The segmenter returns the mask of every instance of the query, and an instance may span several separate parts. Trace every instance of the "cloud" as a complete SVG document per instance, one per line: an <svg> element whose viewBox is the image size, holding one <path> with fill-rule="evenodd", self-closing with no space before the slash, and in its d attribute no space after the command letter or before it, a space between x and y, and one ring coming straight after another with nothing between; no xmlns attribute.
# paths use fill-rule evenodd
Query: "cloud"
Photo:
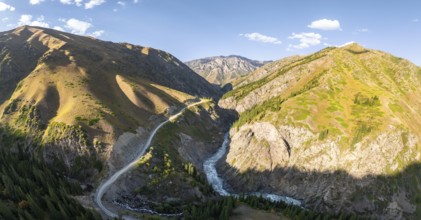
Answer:
<svg viewBox="0 0 421 220"><path fill-rule="evenodd" d="M122 6L125 6L126 4L126 3L122 1L119 1L116 3Z"/></svg>
<svg viewBox="0 0 421 220"><path fill-rule="evenodd" d="M359 32L369 32L369 29L365 28L361 29L356 30Z"/></svg>
<svg viewBox="0 0 421 220"><path fill-rule="evenodd" d="M8 21L10 19L7 17L3 18L1 20L3 23Z"/></svg>
<svg viewBox="0 0 421 220"><path fill-rule="evenodd" d="M138 0L133 0L133 3L136 4L140 1Z"/></svg>
<svg viewBox="0 0 421 220"><path fill-rule="evenodd" d="M96 31L90 34L90 36L97 38L103 35L105 32L104 30L98 30L100 31Z"/></svg>
<svg viewBox="0 0 421 220"><path fill-rule="evenodd" d="M46 0L29 0L29 3L32 5L36 5L41 3L45 1Z"/></svg>
<svg viewBox="0 0 421 220"><path fill-rule="evenodd" d="M15 7L14 7L3 2L0 2L0 11L15 11Z"/></svg>
<svg viewBox="0 0 421 220"><path fill-rule="evenodd" d="M104 1L106 0L90 0L89 2L85 3L85 9L90 9L96 6L98 6L106 2Z"/></svg>
<svg viewBox="0 0 421 220"><path fill-rule="evenodd" d="M298 44L294 45L290 44L289 46L289 50L291 48L299 49L303 49L307 48L311 46L315 46L320 44L322 39L322 37L321 35L316 33L311 32L309 33L299 33L301 34L292 33L292 35L287 38L290 39L297 39L301 42Z"/></svg>
<svg viewBox="0 0 421 220"><path fill-rule="evenodd" d="M73 18L72 18L68 20L67 19L65 27L71 31L71 33L77 34L80 35L85 35L87 30L91 27L92 27L92 24L88 22L83 21Z"/></svg>
<svg viewBox="0 0 421 220"><path fill-rule="evenodd" d="M252 33L240 34L240 36L244 37L252 41L262 42L263 43L279 44L283 43L281 41L274 37L267 36L259 33L254 32L256 33Z"/></svg>
<svg viewBox="0 0 421 220"><path fill-rule="evenodd" d="M314 21L309 25L308 26L309 28L323 30L341 30L340 23L338 20L331 20L325 19L321 19L319 20Z"/></svg>
<svg viewBox="0 0 421 220"><path fill-rule="evenodd" d="M335 47L344 47L351 44L356 43L355 41L350 41L348 42L347 42L341 45Z"/></svg>
<svg viewBox="0 0 421 220"><path fill-rule="evenodd" d="M411 21L416 23L420 21L419 20L418 18L414 18L416 19L412 19Z"/></svg>
<svg viewBox="0 0 421 220"><path fill-rule="evenodd" d="M61 3L64 4L68 5L75 4L75 5L80 7L81 5L82 7L82 1L84 0L60 0Z"/></svg>
<svg viewBox="0 0 421 220"><path fill-rule="evenodd" d="M49 28L49 24L45 22L44 21L44 16L42 15L37 18L35 19L37 20L32 20L33 16L32 15L24 14L20 17L18 24L19 26L24 25L36 26L41 27Z"/></svg>
<svg viewBox="0 0 421 220"><path fill-rule="evenodd" d="M63 32L65 31L62 27L58 26L54 26L53 29L60 31L64 31Z"/></svg>

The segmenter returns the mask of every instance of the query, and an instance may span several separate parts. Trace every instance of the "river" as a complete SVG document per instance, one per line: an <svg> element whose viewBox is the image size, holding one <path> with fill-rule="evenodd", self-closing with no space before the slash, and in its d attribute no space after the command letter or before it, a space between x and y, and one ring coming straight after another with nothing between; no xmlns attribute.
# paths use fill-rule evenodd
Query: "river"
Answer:
<svg viewBox="0 0 421 220"><path fill-rule="evenodd" d="M222 178L218 174L216 167L216 163L225 155L227 150L230 143L229 132L227 132L224 137L224 140L222 145L217 152L204 162L203 167L208 181L217 193L222 196L232 196L236 197L240 194L230 193L224 188L224 182ZM274 194L257 192L249 193L245 195L250 195L261 196L271 201L277 202L280 201L290 204L298 206L302 206L302 202L296 199L287 196L283 196Z"/></svg>
<svg viewBox="0 0 421 220"><path fill-rule="evenodd" d="M103 205L102 198L111 185L115 183L118 178L135 166L137 161L144 155L151 144L153 139L160 128L169 122L174 121L183 114L185 110L191 107L199 105L210 101L206 100L201 101L189 105L170 117L165 121L159 124L151 133L147 141L144 146L142 151L140 151L136 158L124 167L116 172L110 177L104 181L102 183L98 188L95 194L94 201L101 210L108 216L112 218L120 217L119 215ZM207 177L207 179L212 186L215 191L222 196L230 196L228 195L238 196L238 194L229 193L224 187L223 180L218 174L215 166L219 159L220 159L224 156L226 152L230 142L229 137L229 132L224 137L224 141L222 145L214 155L204 162L204 171ZM256 193L250 193L250 195L254 195L261 196L269 200L274 201L283 201L290 204L301 206L301 202L298 200L289 197L272 194L255 192ZM122 216L125 220L132 219L136 219L130 216ZM154 213L153 210L146 210L152 213Z"/></svg>

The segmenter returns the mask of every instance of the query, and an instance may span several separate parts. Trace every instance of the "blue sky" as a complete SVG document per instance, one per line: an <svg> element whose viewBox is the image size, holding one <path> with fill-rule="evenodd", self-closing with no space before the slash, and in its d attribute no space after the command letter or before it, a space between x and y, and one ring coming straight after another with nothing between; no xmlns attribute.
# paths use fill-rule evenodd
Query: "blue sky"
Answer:
<svg viewBox="0 0 421 220"><path fill-rule="evenodd" d="M296 54L308 54L319 50L329 45L341 45L348 42L355 41L366 47L385 51L409 60L421 66L421 1L417 0L286 0L119 0L0 0L0 31L8 30L23 24L48 27L83 35L91 35L103 40L118 42L125 42L162 49L171 53L183 61L210 56L234 54L260 60L275 60Z"/></svg>

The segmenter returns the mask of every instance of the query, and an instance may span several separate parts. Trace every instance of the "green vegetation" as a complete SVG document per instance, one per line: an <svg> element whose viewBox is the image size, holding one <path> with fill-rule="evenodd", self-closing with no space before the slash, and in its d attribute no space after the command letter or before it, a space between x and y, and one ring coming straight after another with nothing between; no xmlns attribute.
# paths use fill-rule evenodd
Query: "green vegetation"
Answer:
<svg viewBox="0 0 421 220"><path fill-rule="evenodd" d="M329 129L326 129L324 130L319 133L319 137L318 138L319 140L323 140L327 137L329 133Z"/></svg>
<svg viewBox="0 0 421 220"><path fill-rule="evenodd" d="M1 148L0 153L0 219L14 220L27 219L93 219L98 220L102 219L100 215L94 211L85 209L76 201L68 196L71 195L80 194L81 190L78 184L66 181L58 170L54 170L43 162L37 160L19 150L19 154L9 153Z"/></svg>
<svg viewBox="0 0 421 220"><path fill-rule="evenodd" d="M194 205L186 207L184 213L184 219L188 220L192 219L222 219L220 220L229 219L234 208L241 204L246 204L256 209L269 211L273 213L277 213L295 220L330 219L346 220L369 219L364 217L358 216L354 214L344 214L330 215L326 213L321 213L302 208L298 206L289 205L283 202L272 202L259 196L241 196L237 198L233 197L220 197L217 199L210 200L199 205Z"/></svg>
<svg viewBox="0 0 421 220"><path fill-rule="evenodd" d="M211 219L228 220L234 208L237 201L234 197L222 197L222 198L211 200L205 203L198 205L194 205L186 207L185 210L184 219L188 220L205 219Z"/></svg>
<svg viewBox="0 0 421 220"><path fill-rule="evenodd" d="M354 104L366 106L378 106L380 105L380 101L378 97L378 96L367 97L362 94L359 91L354 97Z"/></svg>
<svg viewBox="0 0 421 220"><path fill-rule="evenodd" d="M311 80L301 88L298 91L291 93L289 97L287 98L291 98L302 94L318 86L319 85L319 81L322 76L328 72L325 70L317 75L317 77L316 77Z"/></svg>
<svg viewBox="0 0 421 220"><path fill-rule="evenodd" d="M252 108L247 110L241 114L239 118L233 125L234 129L240 127L245 124L251 123L258 120L262 119L268 111L277 112L281 110L281 106L284 101L281 97L276 97L269 99L260 104L255 106Z"/></svg>
<svg viewBox="0 0 421 220"><path fill-rule="evenodd" d="M21 100L19 99L12 99L5 109L4 112L5 114L9 114L15 112L17 110L19 102L21 102Z"/></svg>
<svg viewBox="0 0 421 220"><path fill-rule="evenodd" d="M100 121L100 118L93 118L91 119L85 118L81 116L77 116L76 118L75 116L75 120L78 122L82 122L88 124L90 126L92 126L96 124Z"/></svg>
<svg viewBox="0 0 421 220"><path fill-rule="evenodd" d="M153 210L163 213L179 213L183 211L184 207L195 202L199 198L211 197L215 195L213 189L207 182L205 177L202 173L198 172L195 166L181 157L177 149L180 143L178 133L186 131L188 126L183 123L168 123L161 128L156 135L151 147L145 155L139 160L136 172L142 175L145 175L146 181L140 184L135 191L136 194L141 194L147 197L149 201L158 199L160 204L153 202L148 202L148 206ZM159 198L167 197L180 198L177 202L169 203L162 202ZM201 194L192 193L191 189L195 189ZM186 120L191 120L189 115ZM200 131L202 128L197 127ZM190 126L195 126L193 123Z"/></svg>
<svg viewBox="0 0 421 220"><path fill-rule="evenodd" d="M86 131L83 130L81 126L72 125L68 125L62 122L51 122L48 127L44 136L43 141L45 144L50 143L56 143L61 140L66 139L74 140L78 142L80 145L85 146L91 146L92 144L89 140Z"/></svg>
<svg viewBox="0 0 421 220"><path fill-rule="evenodd" d="M400 105L393 103L389 103L388 107L395 113L403 113L404 110L403 109Z"/></svg>
<svg viewBox="0 0 421 220"><path fill-rule="evenodd" d="M318 52L308 56L302 58L292 63L288 64L284 66L277 72L273 74L267 76L261 79L256 81L249 84L244 85L229 92L225 94L222 98L223 99L230 98L228 97L234 96L234 97L237 101L240 100L246 96L251 92L257 88L259 88L274 79L282 75L283 75L292 69L298 66L301 66L308 63L326 56L327 52L335 48L328 47Z"/></svg>
<svg viewBox="0 0 421 220"><path fill-rule="evenodd" d="M354 136L351 143L351 146L353 146L357 143L361 141L365 135L369 134L372 130L373 128L366 124L367 123L362 123L360 124L359 124L354 133Z"/></svg>

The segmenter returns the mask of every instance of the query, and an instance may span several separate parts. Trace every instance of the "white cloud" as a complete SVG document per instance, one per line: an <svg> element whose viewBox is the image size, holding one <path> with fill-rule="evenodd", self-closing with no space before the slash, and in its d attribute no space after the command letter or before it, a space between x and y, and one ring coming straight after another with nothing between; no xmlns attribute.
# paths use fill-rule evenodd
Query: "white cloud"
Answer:
<svg viewBox="0 0 421 220"><path fill-rule="evenodd" d="M361 32L369 32L369 29L365 28L361 28L363 29L359 29L356 31Z"/></svg>
<svg viewBox="0 0 421 220"><path fill-rule="evenodd" d="M3 18L0 20L4 23L8 21L10 19L7 17Z"/></svg>
<svg viewBox="0 0 421 220"><path fill-rule="evenodd" d="M339 46L336 47L344 47L351 44L355 43L355 41L351 41L346 43L345 43Z"/></svg>
<svg viewBox="0 0 421 220"><path fill-rule="evenodd" d="M246 37L248 39L252 41L255 41L264 43L281 44L282 42L276 38L274 37L268 36L258 33L254 32L256 33L252 33L240 34L240 36Z"/></svg>
<svg viewBox="0 0 421 220"><path fill-rule="evenodd" d="M104 30L98 30L100 31L96 31L90 34L90 36L97 38L103 35L105 32Z"/></svg>
<svg viewBox="0 0 421 220"><path fill-rule="evenodd" d="M63 4L72 5L70 4L75 4L77 6L82 6L82 1L84 0L61 0L59 1Z"/></svg>
<svg viewBox="0 0 421 220"><path fill-rule="evenodd" d="M122 1L119 1L116 3L122 6L125 6L126 4L126 3Z"/></svg>
<svg viewBox="0 0 421 220"><path fill-rule="evenodd" d="M6 10L11 11L15 11L15 8L14 7L3 2L0 2L0 11L8 11Z"/></svg>
<svg viewBox="0 0 421 220"><path fill-rule="evenodd" d="M36 5L41 3L45 1L46 0L29 0L29 3L32 5Z"/></svg>
<svg viewBox="0 0 421 220"><path fill-rule="evenodd" d="M54 26L53 29L60 31L64 31L63 32L65 31L62 27L58 26Z"/></svg>
<svg viewBox="0 0 421 220"><path fill-rule="evenodd" d="M85 3L85 9L90 9L96 6L98 6L106 2L104 1L106 0L90 0L89 2Z"/></svg>
<svg viewBox="0 0 421 220"><path fill-rule="evenodd" d="M91 27L92 27L92 24L88 22L83 21L72 18L68 20L67 19L65 27L71 31L72 33L81 35L85 35L87 30Z"/></svg>
<svg viewBox="0 0 421 220"><path fill-rule="evenodd" d="M411 21L416 23L420 21L419 20L418 18L414 18L416 19L412 19Z"/></svg>
<svg viewBox="0 0 421 220"><path fill-rule="evenodd" d="M133 0L133 3L136 4L140 1L138 0Z"/></svg>
<svg viewBox="0 0 421 220"><path fill-rule="evenodd" d="M292 33L292 35L287 38L292 39L297 39L301 42L299 44L293 45L289 45L289 48L302 49L309 48L307 47L319 45L321 43L322 37L320 34L309 32L311 33L299 33L301 34Z"/></svg>
<svg viewBox="0 0 421 220"><path fill-rule="evenodd" d="M309 25L308 26L309 28L323 30L341 30L340 23L338 20L331 20L325 19L321 19L319 20L314 21Z"/></svg>
<svg viewBox="0 0 421 220"><path fill-rule="evenodd" d="M45 22L44 21L44 16L42 15L37 18L35 19L37 20L32 20L33 16L32 15L24 14L20 17L18 24L19 26L24 25L36 26L41 27L49 28L49 24Z"/></svg>

